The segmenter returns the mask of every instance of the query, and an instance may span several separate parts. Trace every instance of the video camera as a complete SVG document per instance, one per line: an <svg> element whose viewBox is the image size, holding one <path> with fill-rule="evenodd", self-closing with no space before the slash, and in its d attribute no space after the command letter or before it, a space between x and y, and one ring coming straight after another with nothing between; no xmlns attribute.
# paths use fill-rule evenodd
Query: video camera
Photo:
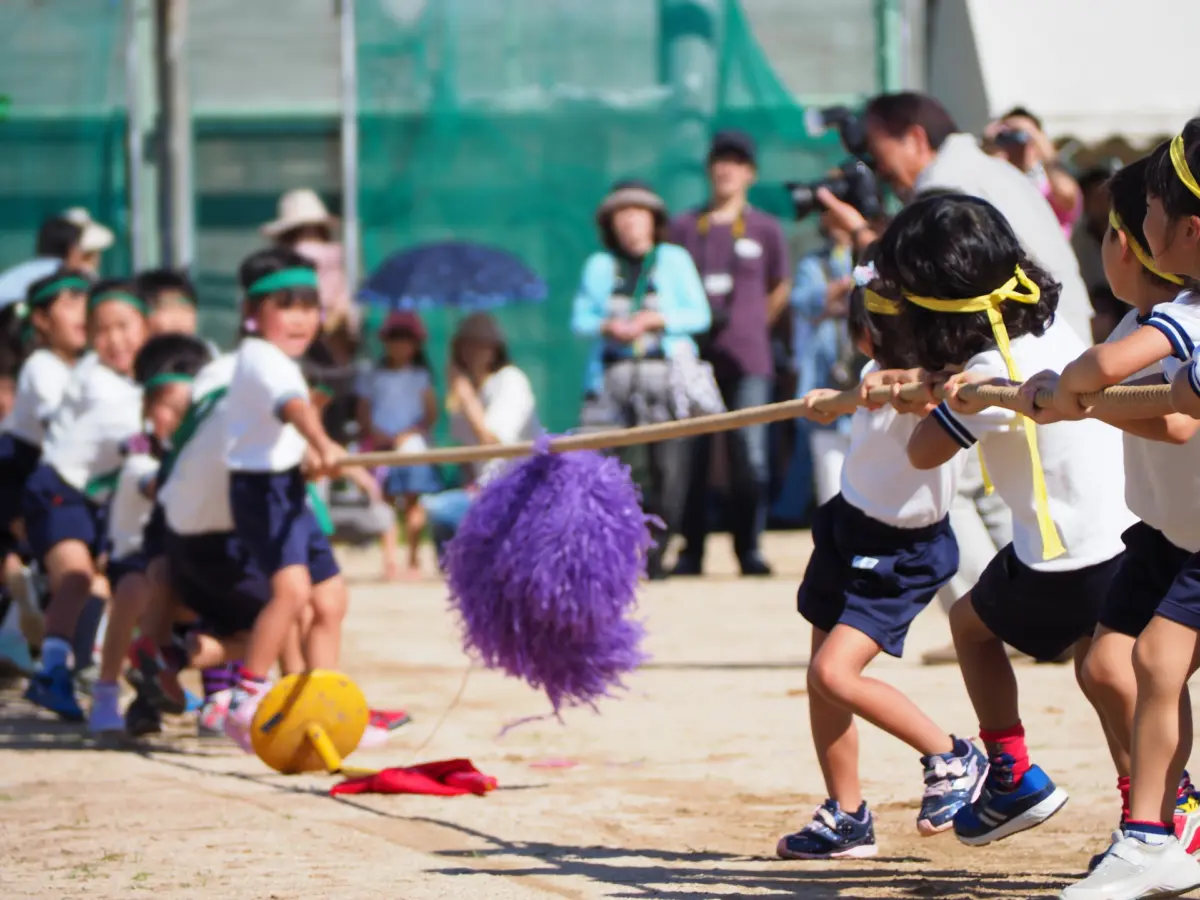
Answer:
<svg viewBox="0 0 1200 900"><path fill-rule="evenodd" d="M806 111L806 127L809 135L818 136L832 127L837 127L842 144L853 158L844 162L836 174L811 183L789 182L784 184L791 196L797 221L822 208L815 192L822 187L828 189L835 197L853 206L868 219L880 216L884 210L878 179L873 169L867 146L865 128L861 119L847 107L835 106Z"/></svg>

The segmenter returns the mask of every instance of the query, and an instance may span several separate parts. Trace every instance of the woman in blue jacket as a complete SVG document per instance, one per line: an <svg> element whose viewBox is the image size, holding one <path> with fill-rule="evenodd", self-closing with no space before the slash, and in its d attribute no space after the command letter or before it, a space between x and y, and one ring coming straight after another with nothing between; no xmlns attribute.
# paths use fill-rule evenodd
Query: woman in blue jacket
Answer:
<svg viewBox="0 0 1200 900"><path fill-rule="evenodd" d="M702 283L688 251L665 241L668 219L665 203L648 185L632 180L615 184L598 209L596 219L603 250L587 258L574 304L572 328L577 336L593 339L581 418L584 428L626 427L675 419L678 402L672 395L672 368L697 358L698 352L693 336L709 331L712 316ZM670 441L633 449L625 455L643 492L643 508L666 523L666 531L657 536L657 547L648 560L648 572L654 579L665 576L661 560L670 532L677 529L688 478L687 454L681 441Z"/></svg>

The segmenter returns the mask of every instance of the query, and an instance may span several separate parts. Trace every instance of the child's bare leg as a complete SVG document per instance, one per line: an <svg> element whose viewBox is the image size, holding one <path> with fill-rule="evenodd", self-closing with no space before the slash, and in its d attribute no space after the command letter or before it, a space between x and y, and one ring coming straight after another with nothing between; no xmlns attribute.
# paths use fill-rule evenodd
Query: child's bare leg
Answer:
<svg viewBox="0 0 1200 900"><path fill-rule="evenodd" d="M406 495L404 500L405 538L408 550L408 566L411 572L419 572L419 553L421 540L426 524L426 513L417 495Z"/></svg>
<svg viewBox="0 0 1200 900"><path fill-rule="evenodd" d="M863 670L881 651L879 645L867 635L850 626L839 624L830 633L809 665L809 683L824 697L899 739L927 757L954 751L954 743L949 733L941 729L904 694L887 683L863 675Z"/></svg>
<svg viewBox="0 0 1200 900"><path fill-rule="evenodd" d="M965 686L982 729L992 730L1006 729L1019 721L1018 692L1016 678L1002 641L992 633L975 612L968 593L951 608L950 619L952 634Z"/></svg>
<svg viewBox="0 0 1200 900"><path fill-rule="evenodd" d="M26 568L18 555L13 553L6 555L4 562L4 578L9 594L18 605L20 612L20 628L27 642L34 647L40 647L45 634L44 618L37 599L34 595Z"/></svg>
<svg viewBox="0 0 1200 900"><path fill-rule="evenodd" d="M81 540L64 540L52 547L44 560L50 584L51 599L45 613L45 624L47 639L57 639L63 641L66 649L62 656L68 656L80 614L91 596L91 586L95 574L90 550ZM60 648L56 648L49 664L65 663L66 659L58 659Z"/></svg>
<svg viewBox="0 0 1200 900"><path fill-rule="evenodd" d="M313 615L310 603L302 612L300 621L293 627L289 635L287 643L279 661L281 675L286 675L300 673L306 670L304 647L308 631L311 627Z"/></svg>
<svg viewBox="0 0 1200 900"><path fill-rule="evenodd" d="M1137 687L1132 658L1135 639L1127 635L1099 626L1085 658L1076 653L1076 665L1081 687L1100 715L1118 776L1127 778L1130 773L1130 752L1134 709L1136 701Z"/></svg>
<svg viewBox="0 0 1200 900"><path fill-rule="evenodd" d="M843 810L853 813L859 809L863 801L859 769L858 735L852 712L823 694L823 683L814 677L812 662L817 660L830 634L814 627L808 676L810 725L814 746L825 784L828 797L837 801Z"/></svg>
<svg viewBox="0 0 1200 900"><path fill-rule="evenodd" d="M313 587L311 604L312 622L306 635L304 656L309 669L337 669L340 657L340 646L342 626L348 606L348 593L344 578L338 574Z"/></svg>
<svg viewBox="0 0 1200 900"><path fill-rule="evenodd" d="M249 636L246 631L233 636L219 638L202 633L192 632L188 637L186 649L188 654L190 667L198 669L214 668L234 662L241 658L244 653Z"/></svg>
<svg viewBox="0 0 1200 900"><path fill-rule="evenodd" d="M99 681L106 683L116 683L132 640L135 627L147 607L150 590L149 582L143 574L132 572L121 579L115 587L109 609L109 616L103 644L99 675Z"/></svg>
<svg viewBox="0 0 1200 900"><path fill-rule="evenodd" d="M386 580L393 581L398 580L401 576L401 568L399 556L400 529L396 517L396 512L393 500L389 496L386 500L390 513L387 527L380 537L380 542L384 563L384 576Z"/></svg>
<svg viewBox="0 0 1200 900"><path fill-rule="evenodd" d="M243 665L244 670L257 678L264 678L281 655L292 629L299 620L301 611L309 599L312 587L307 566L298 564L284 567L271 576L271 599L259 615L252 630Z"/></svg>
<svg viewBox="0 0 1200 900"><path fill-rule="evenodd" d="M1156 615L1136 641L1133 654L1133 665L1137 683L1137 695L1133 725L1130 817L1132 821L1172 823L1178 784L1191 749L1192 739L1191 699L1185 685L1200 663L1200 635L1194 629Z"/></svg>

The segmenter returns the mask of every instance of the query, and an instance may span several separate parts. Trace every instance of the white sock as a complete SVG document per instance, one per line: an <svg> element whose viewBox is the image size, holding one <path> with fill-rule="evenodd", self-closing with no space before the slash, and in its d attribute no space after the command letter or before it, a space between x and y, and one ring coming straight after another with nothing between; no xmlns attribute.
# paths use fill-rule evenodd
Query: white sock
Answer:
<svg viewBox="0 0 1200 900"><path fill-rule="evenodd" d="M47 672L58 666L69 667L72 653L71 643L60 637L48 637L43 641L41 653L41 672Z"/></svg>

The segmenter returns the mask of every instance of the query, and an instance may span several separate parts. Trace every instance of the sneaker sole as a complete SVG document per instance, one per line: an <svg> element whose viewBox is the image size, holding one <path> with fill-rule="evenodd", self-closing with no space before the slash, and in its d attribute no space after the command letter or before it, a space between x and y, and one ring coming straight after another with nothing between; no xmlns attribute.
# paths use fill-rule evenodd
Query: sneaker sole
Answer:
<svg viewBox="0 0 1200 900"><path fill-rule="evenodd" d="M832 853L820 854L808 854L789 851L781 843L777 848L777 854L780 858L790 860L811 860L848 859L860 859L876 857L878 853L878 846L874 844L856 846Z"/></svg>
<svg viewBox="0 0 1200 900"><path fill-rule="evenodd" d="M1048 820L1064 806L1069 798L1067 792L1057 787L1052 794L1034 806L1014 818L1000 824L991 831L983 835L973 836L956 835L961 843L970 846L984 846L1037 826Z"/></svg>

